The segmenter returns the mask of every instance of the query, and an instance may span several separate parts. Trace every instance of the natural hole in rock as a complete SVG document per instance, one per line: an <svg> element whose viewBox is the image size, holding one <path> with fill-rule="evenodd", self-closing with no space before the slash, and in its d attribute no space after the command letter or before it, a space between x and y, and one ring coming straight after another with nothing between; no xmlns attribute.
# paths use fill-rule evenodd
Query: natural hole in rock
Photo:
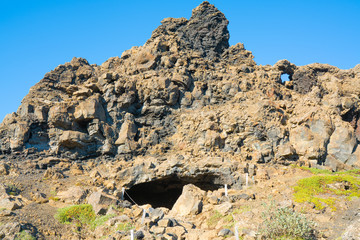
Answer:
<svg viewBox="0 0 360 240"><path fill-rule="evenodd" d="M290 81L291 79L290 80L290 75L285 73L281 75L281 79L282 83L287 82L285 81Z"/></svg>
<svg viewBox="0 0 360 240"><path fill-rule="evenodd" d="M166 178L139 184L135 185L126 191L125 199L133 203L133 202L128 196L128 195L139 205L150 204L154 208L161 207L165 207L171 209L177 200L180 196L182 192L183 186L191 183L205 191L211 190L213 191L225 186L219 183L219 177L215 175L210 175L205 175L199 176L195 178L180 178L176 176L171 176Z"/></svg>

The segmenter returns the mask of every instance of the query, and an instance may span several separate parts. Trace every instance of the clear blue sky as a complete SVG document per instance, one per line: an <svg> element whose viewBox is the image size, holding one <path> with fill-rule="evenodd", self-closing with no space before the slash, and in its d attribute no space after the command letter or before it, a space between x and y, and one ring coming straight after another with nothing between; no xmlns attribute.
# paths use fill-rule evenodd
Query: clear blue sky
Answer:
<svg viewBox="0 0 360 240"><path fill-rule="evenodd" d="M66 62L70 61L74 56L86 58L90 63L100 64L110 57L120 56L123 51L134 46L143 45L164 17L190 17L192 9L203 1L197 0L183 0L179 1L159 0L150 1L94 0L0 0L0 82L0 121L8 113L16 111L22 99L28 92L30 87L42 79L45 73ZM360 0L303 0L299 1L223 0L210 0L210 2L223 12L229 20L230 44L242 42L248 50L252 51L258 64L273 64L282 59L287 59L299 66L316 62L331 64L343 69L351 68L360 62Z"/></svg>

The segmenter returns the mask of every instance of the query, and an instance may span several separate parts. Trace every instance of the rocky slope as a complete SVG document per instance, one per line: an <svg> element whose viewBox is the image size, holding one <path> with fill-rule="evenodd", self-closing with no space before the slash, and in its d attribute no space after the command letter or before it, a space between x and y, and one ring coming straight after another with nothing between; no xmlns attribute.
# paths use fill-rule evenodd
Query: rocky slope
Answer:
<svg viewBox="0 0 360 240"><path fill-rule="evenodd" d="M131 48L118 57L111 58L101 65L90 65L85 59L76 58L46 74L40 82L32 87L16 113L8 114L0 126L0 158L3 165L2 181L16 182L22 186L24 199L18 198L15 209L30 201L49 195L52 190L45 181L51 179L51 184L56 191L65 190L77 182L85 183L76 201L70 200L66 203L80 203L98 187L112 198L119 198L122 187L127 188L130 195L137 196L139 204L157 205L161 199L148 200L150 194L155 193L170 199L158 205L171 209L185 184L194 184L207 192L218 191L226 184L234 191L241 191L246 184L246 175L251 184L260 183L268 179L272 170L274 176L279 176L278 169L291 164L303 165L335 171L360 167L360 114L359 98L360 90L360 65L348 70L342 70L326 64L295 65L286 60L281 60L274 65L259 66L254 62L252 53L244 48L242 43L229 47L228 21L221 12L207 1L194 9L190 19L165 18L144 46ZM52 235L61 235L64 226L38 227ZM281 77L284 73L289 76L289 81L282 82ZM21 213L14 217L21 222ZM27 217L25 208L19 210ZM52 209L60 206L53 202Z"/></svg>

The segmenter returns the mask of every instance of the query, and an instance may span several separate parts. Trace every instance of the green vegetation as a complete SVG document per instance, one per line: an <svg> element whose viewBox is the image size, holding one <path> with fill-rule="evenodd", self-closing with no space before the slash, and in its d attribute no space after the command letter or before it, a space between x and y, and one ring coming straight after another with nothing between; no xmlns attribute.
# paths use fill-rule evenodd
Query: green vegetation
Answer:
<svg viewBox="0 0 360 240"><path fill-rule="evenodd" d="M265 205L266 209L262 214L263 222L260 227L260 233L267 239L282 239L303 240L314 239L314 230L315 224L311 221L307 220L304 216L287 207L283 208L276 208L274 202L273 202L268 206Z"/></svg>
<svg viewBox="0 0 360 240"><path fill-rule="evenodd" d="M59 199L61 198L52 196L48 198L50 199L48 200L52 200L56 202L61 200Z"/></svg>
<svg viewBox="0 0 360 240"><path fill-rule="evenodd" d="M207 224L210 228L215 227L219 220L224 217L220 212L216 211L214 211L214 212L207 221Z"/></svg>
<svg viewBox="0 0 360 240"><path fill-rule="evenodd" d="M115 230L120 231L126 231L126 232L131 230L135 228L132 223L121 223L117 225L117 229Z"/></svg>
<svg viewBox="0 0 360 240"><path fill-rule="evenodd" d="M37 239L28 232L24 230L22 231L18 234L17 235L15 238L15 239L24 240L35 240Z"/></svg>
<svg viewBox="0 0 360 240"><path fill-rule="evenodd" d="M311 168L303 166L299 168L303 170L309 171L314 174L318 174L335 175L345 175L360 176L360 169L356 169L345 171L335 172L329 171L331 170L323 169Z"/></svg>
<svg viewBox="0 0 360 240"><path fill-rule="evenodd" d="M334 173L323 170L321 171L302 168L305 170L309 170L317 175L311 177L299 180L297 184L294 188L294 201L301 203L306 202L315 204L316 209L320 210L325 208L326 206L331 207L332 211L336 211L337 209L335 205L337 199L351 200L351 198L356 197L360 197L360 171L359 169L342 172Z"/></svg>
<svg viewBox="0 0 360 240"><path fill-rule="evenodd" d="M59 209L58 208L58 212L55 216L55 217L60 223L67 224L74 223L78 226L89 225L96 219L95 214L91 205L89 204L83 204L79 205L75 205Z"/></svg>
<svg viewBox="0 0 360 240"><path fill-rule="evenodd" d="M332 174L333 172L329 170L325 169L310 168L308 167L303 166L299 168L303 170L309 171L314 174Z"/></svg>
<svg viewBox="0 0 360 240"><path fill-rule="evenodd" d="M219 212L215 210L208 220L207 219L207 223L208 227L213 228L214 228L219 221L222 220L225 225L222 227L229 229L233 229L235 225L235 222L234 215L241 214L245 212L249 211L252 209L250 207L246 205L243 205L238 208L235 209L230 213L226 215L224 215Z"/></svg>
<svg viewBox="0 0 360 240"><path fill-rule="evenodd" d="M112 218L116 216L115 214L111 214L109 215L101 216L94 219L90 226L92 230L94 230L98 227L104 225L105 222Z"/></svg>
<svg viewBox="0 0 360 240"><path fill-rule="evenodd" d="M115 214L111 214L103 216L96 216L94 211L91 205L89 204L82 204L80 205L75 205L59 209L57 213L54 217L61 223L66 224L74 224L78 227L87 227L92 230L94 230L98 227L104 225L106 221L116 216ZM124 226L124 229L128 228L130 226ZM132 230L132 225L131 228Z"/></svg>

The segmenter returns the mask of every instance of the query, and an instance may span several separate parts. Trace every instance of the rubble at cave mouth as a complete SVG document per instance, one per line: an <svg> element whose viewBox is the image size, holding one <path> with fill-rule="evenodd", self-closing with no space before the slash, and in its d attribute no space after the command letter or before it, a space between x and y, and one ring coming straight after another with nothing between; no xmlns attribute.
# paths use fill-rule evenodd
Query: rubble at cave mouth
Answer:
<svg viewBox="0 0 360 240"><path fill-rule="evenodd" d="M156 180L148 182L137 184L126 190L125 199L131 202L139 205L150 204L153 208L164 207L171 209L175 203L182 193L183 187L188 184L193 184L203 190L208 191L214 191L224 186L216 183L215 184L217 176L213 175L207 175L194 178L181 178L177 176L170 176L166 178ZM131 198L130 200L129 195Z"/></svg>

